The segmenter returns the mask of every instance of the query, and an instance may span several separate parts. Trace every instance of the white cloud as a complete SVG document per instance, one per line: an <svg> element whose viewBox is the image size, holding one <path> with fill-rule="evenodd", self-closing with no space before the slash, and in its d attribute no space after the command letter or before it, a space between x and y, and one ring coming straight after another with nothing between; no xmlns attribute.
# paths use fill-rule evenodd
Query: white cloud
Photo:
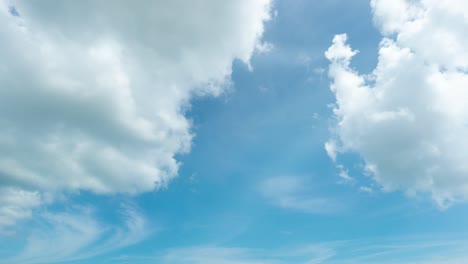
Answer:
<svg viewBox="0 0 468 264"><path fill-rule="evenodd" d="M295 261L293 263L315 264L323 263L334 256L335 252L330 245L308 245L304 246L286 249L282 248L274 251L270 250L261 249L212 246L206 246L170 249L159 257L154 257L153 260L158 263L171 264L187 263L200 264L274 264L291 263L290 259ZM130 258L133 263L141 263L134 260Z"/></svg>
<svg viewBox="0 0 468 264"><path fill-rule="evenodd" d="M32 209L40 205L43 201L43 199L39 193L12 188L0 188L0 234L2 230L2 226L4 227L14 225L18 221L27 218L31 217L32 213Z"/></svg>
<svg viewBox="0 0 468 264"><path fill-rule="evenodd" d="M366 161L366 169L385 190L405 190L408 194L429 193L440 206L445 206L451 202L468 199L468 105L468 49L468 36L465 31L468 26L468 2L461 0L426 0L416 1L372 0L374 20L385 36L380 43L378 65L371 75L361 75L350 67L351 58L357 54L347 43L346 35L337 35L325 56L331 61L329 75L332 80L331 89L336 94L336 105L334 109L337 120L336 135L340 152L356 152Z"/></svg>
<svg viewBox="0 0 468 264"><path fill-rule="evenodd" d="M367 186L361 186L359 189L359 191L366 193L371 194L374 192L372 188Z"/></svg>
<svg viewBox="0 0 468 264"><path fill-rule="evenodd" d="M341 164L337 164L336 167L338 171L338 175L342 180L343 183L352 183L356 180L354 178L349 175L349 172L345 166Z"/></svg>
<svg viewBox="0 0 468 264"><path fill-rule="evenodd" d="M378 239L332 241L291 246L282 246L265 249L263 248L231 247L211 245L181 248L174 248L157 252L152 255L141 256L123 255L105 263L123 263L142 264L151 263L174 264L184 263L203 264L283 264L287 263L310 264L374 264L378 263L387 264L399 263L406 264L421 264L464 263L468 246L466 242L466 237L450 235L452 236L433 237L422 236L412 237L407 236Z"/></svg>
<svg viewBox="0 0 468 264"><path fill-rule="evenodd" d="M238 58L247 64L256 47L269 47L260 43L264 22L269 18L270 0L249 0L215 1L211 0L183 1L78 1L71 2L10 0L0 3L0 58L0 171L1 185L35 195L45 192L55 193L65 191L87 190L97 193L139 193L165 186L177 173L179 165L174 155L189 152L192 136L190 122L184 115L194 95L219 95L229 83L232 61ZM31 213L28 208L17 214L16 218L23 218ZM11 13L13 6L16 14Z"/></svg>
<svg viewBox="0 0 468 264"><path fill-rule="evenodd" d="M253 256L252 251L248 249L238 248L207 247L200 247L196 248L189 248L169 250L160 260L162 263L175 264L181 263L206 264L252 264L271 263L271 261L266 261L258 260Z"/></svg>
<svg viewBox="0 0 468 264"><path fill-rule="evenodd" d="M355 179L349 175L349 171L346 168L346 167L341 164L337 161L337 157L340 151L339 148L338 143L334 140L330 140L325 143L324 147L326 152L329 157L335 164L338 171L338 176L342 179L341 183L352 183L356 180Z"/></svg>
<svg viewBox="0 0 468 264"><path fill-rule="evenodd" d="M274 205L285 209L312 214L328 214L337 212L343 210L344 206L337 201L326 197L322 197L313 194L313 188L304 178L289 176L285 176L283 177L272 177L265 180L259 185L260 192L264 197L267 200Z"/></svg>
<svg viewBox="0 0 468 264"><path fill-rule="evenodd" d="M325 143L325 149L328 156L335 162L336 162L337 154L337 149L336 142L334 141L329 141Z"/></svg>
<svg viewBox="0 0 468 264"><path fill-rule="evenodd" d="M0 263L7 263L11 264L18 263L27 264L64 262L90 258L98 255L131 245L139 242L146 238L153 231L143 216L134 208L127 205L123 207L122 219L119 219L120 224L104 223L98 220L92 207L83 207L73 208L73 212L66 212L56 213L44 212L36 217L34 226L25 240L26 242L23 248L13 257L0 260ZM0 241L0 245L8 243L7 239L6 241Z"/></svg>

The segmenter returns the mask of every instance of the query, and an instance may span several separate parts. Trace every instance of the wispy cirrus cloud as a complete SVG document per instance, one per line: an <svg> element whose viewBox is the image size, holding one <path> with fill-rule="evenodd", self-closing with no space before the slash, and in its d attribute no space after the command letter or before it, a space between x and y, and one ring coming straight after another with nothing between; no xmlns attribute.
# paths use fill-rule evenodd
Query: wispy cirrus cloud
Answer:
<svg viewBox="0 0 468 264"><path fill-rule="evenodd" d="M259 191L264 198L273 205L282 208L299 212L314 214L330 214L342 211L346 208L343 203L337 199L319 195L314 192L314 187L305 177L291 176L280 176L268 178L262 181L259 186Z"/></svg>
<svg viewBox="0 0 468 264"><path fill-rule="evenodd" d="M95 213L96 208L89 206L76 206L64 212L50 212L46 211L36 214L35 220L31 228L27 228L28 235L26 235L25 243L21 249L16 253L10 252L10 257L3 257L0 263L11 264L19 263L24 264L55 263L60 263L87 259L123 248L138 243L142 241L154 232L153 227L137 209L129 205L122 205L120 211L120 219L112 223L99 220ZM9 242L5 239L1 239L0 244L4 246Z"/></svg>
<svg viewBox="0 0 468 264"><path fill-rule="evenodd" d="M325 245L310 245L285 249L279 249L271 250L259 248L232 247L209 245L168 249L156 255L148 256L121 256L112 260L113 263L130 263L141 264L151 262L155 262L165 264L181 264L185 263L196 264L284 264L288 263L319 264L333 257L335 253L332 247Z"/></svg>
<svg viewBox="0 0 468 264"><path fill-rule="evenodd" d="M7 230L14 225L19 221L30 218L33 214L33 210L42 204L45 204L51 201L51 197L49 195L35 191L29 191L17 188L7 187L0 187L0 235L2 232L8 232Z"/></svg>
<svg viewBox="0 0 468 264"><path fill-rule="evenodd" d="M440 264L444 263L455 264L463 263L468 256L468 245L466 237L448 235L443 237L423 236L352 240L305 244L288 247L270 248L233 247L216 245L206 245L162 250L152 255L138 256L122 255L104 263L126 263L143 264L147 263L180 264L184 263L197 264L288 264L292 263L303 264L392 264L396 263L407 264Z"/></svg>

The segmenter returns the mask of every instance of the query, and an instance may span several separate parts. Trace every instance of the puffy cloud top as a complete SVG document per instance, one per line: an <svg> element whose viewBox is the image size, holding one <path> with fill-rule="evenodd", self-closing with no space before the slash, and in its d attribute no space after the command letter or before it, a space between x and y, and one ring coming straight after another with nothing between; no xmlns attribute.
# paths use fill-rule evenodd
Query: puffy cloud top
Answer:
<svg viewBox="0 0 468 264"><path fill-rule="evenodd" d="M357 153L363 157L368 171L385 190L403 190L410 194L429 193L439 205L444 206L451 202L468 199L468 48L468 36L466 32L468 25L468 2L461 0L422 0L418 1L400 0L371 0L375 20L385 37L381 40L377 68L369 75L361 75L350 67L350 61L356 53L346 42L346 35L337 35L325 56L331 61L329 75L332 80L331 88L337 97L334 112L338 120L336 132L339 144L336 151L343 152L349 151Z"/></svg>
<svg viewBox="0 0 468 264"><path fill-rule="evenodd" d="M0 101L0 184L7 189L1 199L7 200L8 193L19 193L28 201L20 204L38 205L30 200L43 194L65 191L87 190L97 193L111 193L120 192L133 194L152 190L164 185L177 174L179 164L173 156L189 151L191 142L190 121L185 118L184 113L193 95L219 95L229 81L233 59L238 59L248 63L255 48L261 46L260 40L263 32L263 23L269 18L270 0L251 0L216 1L211 0L177 1L23 1L3 1L0 5ZM14 222L15 217L7 219L1 207L0 212L0 223Z"/></svg>

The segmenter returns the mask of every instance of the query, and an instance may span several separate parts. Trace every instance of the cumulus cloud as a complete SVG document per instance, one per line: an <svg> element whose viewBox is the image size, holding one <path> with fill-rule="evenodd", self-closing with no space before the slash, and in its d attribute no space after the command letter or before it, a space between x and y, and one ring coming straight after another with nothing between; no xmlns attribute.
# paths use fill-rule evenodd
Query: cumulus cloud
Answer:
<svg viewBox="0 0 468 264"><path fill-rule="evenodd" d="M330 61L329 75L332 80L331 89L336 97L334 112L337 118L336 138L325 146L333 159L335 150L342 152L355 152L364 158L366 171L386 190L403 190L412 195L420 193L430 194L441 207L452 202L468 198L468 96L468 36L465 31L468 26L468 2L461 0L421 0L417 1L401 0L371 0L374 20L383 35L379 50L378 65L370 75L361 74L350 66L351 59L358 53L347 44L347 35L338 35L333 39L333 44L325 54ZM337 140L338 146L330 145Z"/></svg>
<svg viewBox="0 0 468 264"><path fill-rule="evenodd" d="M9 0L0 4L0 96L0 185L22 195L27 200L34 196L36 201L17 207L24 209L9 212L9 218L2 218L9 207L0 207L0 222L9 223L16 218L23 218L30 214L30 208L40 203L40 193L85 190L103 194L122 193L134 194L156 189L167 184L177 173L179 165L174 155L189 152L192 138L191 123L184 115L193 96L218 95L229 85L232 61L237 59L247 63L257 46L264 50L261 40L264 22L269 19L270 0L215 1L211 0L181 1L76 1L70 2ZM11 191L1 194L7 197Z"/></svg>

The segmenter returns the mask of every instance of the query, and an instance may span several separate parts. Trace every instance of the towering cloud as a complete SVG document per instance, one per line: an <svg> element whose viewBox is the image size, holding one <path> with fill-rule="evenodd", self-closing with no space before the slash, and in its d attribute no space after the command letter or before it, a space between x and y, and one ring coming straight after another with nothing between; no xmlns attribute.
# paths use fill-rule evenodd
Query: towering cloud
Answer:
<svg viewBox="0 0 468 264"><path fill-rule="evenodd" d="M350 67L351 58L357 54L347 43L346 35L337 35L325 56L331 61L329 75L332 80L331 88L336 96L335 114L337 118L336 136L337 146L332 144L337 152L355 152L362 156L366 164L366 168L375 180L386 190L403 190L411 194L423 193L430 194L439 205L444 206L451 202L468 199L468 48L468 36L465 32L468 28L468 2L463 0L371 0L374 20L383 35L379 50L378 65L370 75L362 75Z"/></svg>
<svg viewBox="0 0 468 264"><path fill-rule="evenodd" d="M0 204L0 224L10 224L31 214L31 209L48 199L42 198L61 191L87 190L97 193L141 193L166 185L177 173L179 165L174 155L189 151L192 137L190 122L184 115L193 96L219 95L228 84L233 60L238 59L247 64L256 47L260 47L264 21L269 19L270 0L242 0L222 1L206 0L184 1L105 1L29 1L13 0L0 3L0 127L0 167L1 201L14 201Z"/></svg>

